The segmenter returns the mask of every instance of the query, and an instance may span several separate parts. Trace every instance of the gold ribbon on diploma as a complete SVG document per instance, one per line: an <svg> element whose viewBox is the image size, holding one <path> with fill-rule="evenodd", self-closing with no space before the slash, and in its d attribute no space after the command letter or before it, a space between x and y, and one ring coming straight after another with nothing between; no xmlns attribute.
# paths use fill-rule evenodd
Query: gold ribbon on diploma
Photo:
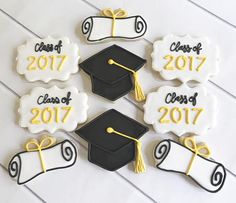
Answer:
<svg viewBox="0 0 236 203"><path fill-rule="evenodd" d="M40 141L36 139L32 139L27 142L25 146L25 147L28 152L32 152L37 151L39 152L39 156L43 172L45 173L46 172L46 168L44 159L42 154L42 150L45 149L46 149L54 145L56 141L57 140L53 137L49 136L43 136Z"/></svg>
<svg viewBox="0 0 236 203"><path fill-rule="evenodd" d="M211 154L211 152L207 145L203 143L196 144L196 142L193 136L189 136L191 137L187 137L183 139L183 142L184 146L191 150L191 151L195 153L193 155L188 166L188 168L186 172L186 175L189 175L193 165L195 159L197 155L199 155L206 158L209 158Z"/></svg>
<svg viewBox="0 0 236 203"><path fill-rule="evenodd" d="M113 10L111 8L107 8L107 9L102 10L102 15L107 17L111 17L112 19L112 35L114 38L115 34L115 29L116 19L123 18L127 17L128 15L128 14L125 10L121 9Z"/></svg>

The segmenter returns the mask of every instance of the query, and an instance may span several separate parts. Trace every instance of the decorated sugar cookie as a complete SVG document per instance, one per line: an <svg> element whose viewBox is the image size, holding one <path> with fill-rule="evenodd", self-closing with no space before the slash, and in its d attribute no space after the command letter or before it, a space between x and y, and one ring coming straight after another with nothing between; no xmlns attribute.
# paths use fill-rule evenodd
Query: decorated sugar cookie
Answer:
<svg viewBox="0 0 236 203"><path fill-rule="evenodd" d="M192 133L197 135L201 135L206 133L208 129L212 128L215 124L217 109L216 98L208 93L204 87L200 85L196 87L192 88L188 87L186 84L182 84L182 85L178 87L164 86L159 88L157 92L155 92L148 94L146 102L144 106L144 121L149 124L152 124L156 132L161 133L165 133L170 131L174 133L179 136L183 135L185 133Z"/></svg>
<svg viewBox="0 0 236 203"><path fill-rule="evenodd" d="M21 97L20 102L20 106L18 110L20 117L19 123L21 127L27 127L31 133L37 133L45 130L51 133L53 133L57 130L73 131L77 126L79 124L84 123L87 119L87 112L88 106L87 101L88 99L86 94L78 91L76 87L71 86L63 89L54 86L48 89L37 87L33 89L29 95L25 95Z"/></svg>
<svg viewBox="0 0 236 203"><path fill-rule="evenodd" d="M11 160L8 167L8 171L10 176L15 179L19 185L24 184L30 181L40 175L54 170L66 168L73 166L75 164L77 156L77 151L75 146L70 140L65 140L56 144L55 138L48 136L43 136L40 140L32 139L28 141L25 145L25 151L17 153Z"/></svg>
<svg viewBox="0 0 236 203"><path fill-rule="evenodd" d="M165 171L181 173L186 175L192 179L201 187L207 191L214 193L219 191L223 187L226 177L226 172L225 168L222 164L217 162L210 159L210 150L206 144L202 143L196 143L194 137L186 137L183 141L183 145L168 139L162 141L155 147L154 152L154 157L156 161L156 167L160 169Z"/></svg>
<svg viewBox="0 0 236 203"><path fill-rule="evenodd" d="M211 77L217 74L219 70L218 64L219 62L219 49L206 38L194 37L187 35L182 37L178 36L171 35L167 35L163 40L156 41L153 45L152 60L152 66L154 70L159 71L162 77L167 80L179 79L180 81L185 82L192 80L196 81L201 83L207 81Z"/></svg>
<svg viewBox="0 0 236 203"><path fill-rule="evenodd" d="M109 8L107 9L102 10L101 15L102 16L91 16L85 19L82 24L82 32L85 36L87 41L90 42L98 42L107 39L115 39L113 38L119 39L117 38L122 39L131 40L140 38L145 34L147 29L147 25L145 21L142 16L138 15L134 16L129 16L128 18L128 14L125 10L121 9L113 10Z"/></svg>
<svg viewBox="0 0 236 203"><path fill-rule="evenodd" d="M63 81L67 80L72 73L78 72L79 50L78 46L74 43L70 42L70 41L67 37L57 38L48 37L43 39L36 38L28 40L26 43L18 47L17 52L17 72L22 75L24 75L27 80L31 82L40 80L41 81L48 82L51 80L59 80Z"/></svg>
<svg viewBox="0 0 236 203"><path fill-rule="evenodd" d="M115 171L133 161L134 161L134 171L137 173L141 173L145 171L145 165L142 156L142 151L140 138L148 131L147 127L128 117L119 112L114 109L110 109L76 131L77 134L84 139L89 143L88 151L88 157L89 161L107 170L111 171Z"/></svg>
<svg viewBox="0 0 236 203"><path fill-rule="evenodd" d="M134 96L136 101L141 101L145 100L145 95L142 89L141 83L139 77L138 70L142 68L145 64L146 60L140 57L117 45L113 45L106 48L94 55L90 57L78 65L90 76L92 84L92 91L96 94L108 99L114 101L118 99L126 94L132 90L134 90Z"/></svg>

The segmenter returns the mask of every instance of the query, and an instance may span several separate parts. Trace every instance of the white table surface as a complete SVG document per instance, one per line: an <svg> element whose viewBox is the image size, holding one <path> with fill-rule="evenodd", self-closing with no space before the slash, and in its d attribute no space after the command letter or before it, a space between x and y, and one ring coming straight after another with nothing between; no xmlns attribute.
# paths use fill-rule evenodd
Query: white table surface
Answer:
<svg viewBox="0 0 236 203"><path fill-rule="evenodd" d="M0 153L0 202L71 202L90 203L96 202L100 203L149 202L197 202L210 202L214 203L221 202L236 202L236 149L235 145L236 141L236 82L235 78L236 72L236 25L235 0L222 1L218 0L148 0L144 1L138 0L69 0L4 0L0 0L0 105L0 128L1 132ZM147 59L149 63L139 72L142 77L142 83L145 93L154 91L159 87L166 84L177 85L177 81L163 81L156 72L152 71L151 66L150 52L152 51L152 42L168 33L181 34L189 34L197 36L208 36L213 42L218 44L221 52L220 74L206 84L209 91L216 95L219 105L218 125L205 136L199 136L199 140L207 142L212 149L214 159L224 164L227 169L227 177L225 185L220 192L213 194L207 192L198 187L189 179L182 175L164 172L155 168L152 156L153 148L157 142L165 138L177 138L170 134L156 134L150 125L150 131L142 138L144 158L147 166L147 173L139 175L133 173L131 163L115 172L108 172L94 165L87 161L87 143L73 133L58 132L54 135L60 139L67 138L72 140L77 144L79 157L75 166L64 170L55 171L39 177L23 186L18 186L8 175L6 168L12 155L22 150L22 145L28 138L39 136L30 134L27 130L19 127L17 123L17 108L20 96L29 92L32 87L40 86L49 87L55 84L61 87L68 85L75 85L80 90L88 93L90 107L88 114L90 120L110 108L114 108L131 117L143 123L143 104L136 104L131 94L114 102L110 102L98 96L91 93L91 87L90 78L82 71L74 75L66 82L52 82L45 84L40 82L30 83L16 73L15 66L16 48L31 37L60 36L67 36L80 47L81 61L107 46L116 43ZM148 32L145 39L133 42L114 41L93 45L85 43L79 31L81 23L86 17L97 14L99 10L106 7L117 8L124 8L131 14L142 14L148 22Z"/></svg>

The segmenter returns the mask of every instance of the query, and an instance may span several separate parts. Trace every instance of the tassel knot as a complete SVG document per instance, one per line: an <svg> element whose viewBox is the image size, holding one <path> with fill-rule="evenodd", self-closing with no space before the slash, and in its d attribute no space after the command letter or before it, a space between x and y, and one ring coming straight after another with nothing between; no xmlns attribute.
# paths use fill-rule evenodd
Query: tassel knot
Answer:
<svg viewBox="0 0 236 203"><path fill-rule="evenodd" d="M143 91L139 82L139 80L138 73L131 69L118 63L112 59L109 59L108 62L108 64L113 65L113 64L130 72L133 74L134 81L134 85L135 97L136 101L140 102L145 100L145 95Z"/></svg>

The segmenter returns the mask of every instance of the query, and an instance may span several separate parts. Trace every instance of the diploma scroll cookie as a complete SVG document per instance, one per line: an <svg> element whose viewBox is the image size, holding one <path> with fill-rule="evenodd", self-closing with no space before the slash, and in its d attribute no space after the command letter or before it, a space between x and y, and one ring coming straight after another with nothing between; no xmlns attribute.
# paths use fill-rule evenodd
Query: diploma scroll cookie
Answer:
<svg viewBox="0 0 236 203"><path fill-rule="evenodd" d="M27 127L31 133L37 133L45 130L51 133L53 133L57 130L73 131L77 126L79 124L84 123L87 119L87 114L88 106L87 102L88 98L86 93L78 92L77 88L72 86L67 88L61 89L56 86L46 89L41 87L37 87L33 89L29 95L25 95L21 97L20 102L20 106L18 110L20 117L19 123L21 127Z"/></svg>
<svg viewBox="0 0 236 203"><path fill-rule="evenodd" d="M32 139L26 142L25 147L26 151L20 152L15 155L11 160L8 167L8 171L10 176L16 180L18 185L24 184L30 181L40 175L54 170L66 168L73 166L75 164L77 156L77 151L75 146L70 140L65 140L56 144L55 138L50 136L42 136L41 140Z"/></svg>
<svg viewBox="0 0 236 203"><path fill-rule="evenodd" d="M225 168L222 164L215 161L209 159L210 155L210 150L206 144L202 143L196 143L194 137L185 137L183 140L183 145L169 139L161 141L154 149L154 157L156 161L156 167L160 169L165 171L181 173L186 175L192 179L201 187L207 191L214 193L219 191L223 186L225 182L226 176L226 172Z"/></svg>
<svg viewBox="0 0 236 203"><path fill-rule="evenodd" d="M71 42L67 37L57 38L53 38L49 36L49 37L42 39L36 38L28 40L26 43L18 47L17 52L17 72L22 75L24 75L27 80L31 82L40 80L46 83L52 80L59 80L64 81L68 79L71 74L78 72L79 53L79 49L76 44Z"/></svg>
<svg viewBox="0 0 236 203"><path fill-rule="evenodd" d="M219 51L218 47L211 43L207 38L199 37L192 37L188 35L181 37L173 35L168 35L161 40L156 41L153 46L152 59L152 66L154 70L159 71L161 75L164 79L169 80L178 79L183 82L186 82L191 80L196 81L201 83L207 81L211 77L217 74L219 70L218 63L219 65Z"/></svg>
<svg viewBox="0 0 236 203"><path fill-rule="evenodd" d="M146 102L144 106L144 121L148 124L152 124L156 132L161 133L172 132L176 134L177 136L181 136L186 133L191 133L197 135L205 134L207 130L211 128L215 125L216 121L217 106L215 97L207 92L205 88L201 85L191 88L184 84L180 85L182 86L177 87L165 86L161 87L155 92L148 94Z"/></svg>
<svg viewBox="0 0 236 203"><path fill-rule="evenodd" d="M140 15L127 17L129 16L128 15L126 11L122 9L113 10L109 8L102 10L101 15L102 16L91 16L85 19L82 24L82 32L85 36L88 42L98 42L107 39L118 38L122 39L131 40L140 38L145 34L147 29L147 25L145 21Z"/></svg>

